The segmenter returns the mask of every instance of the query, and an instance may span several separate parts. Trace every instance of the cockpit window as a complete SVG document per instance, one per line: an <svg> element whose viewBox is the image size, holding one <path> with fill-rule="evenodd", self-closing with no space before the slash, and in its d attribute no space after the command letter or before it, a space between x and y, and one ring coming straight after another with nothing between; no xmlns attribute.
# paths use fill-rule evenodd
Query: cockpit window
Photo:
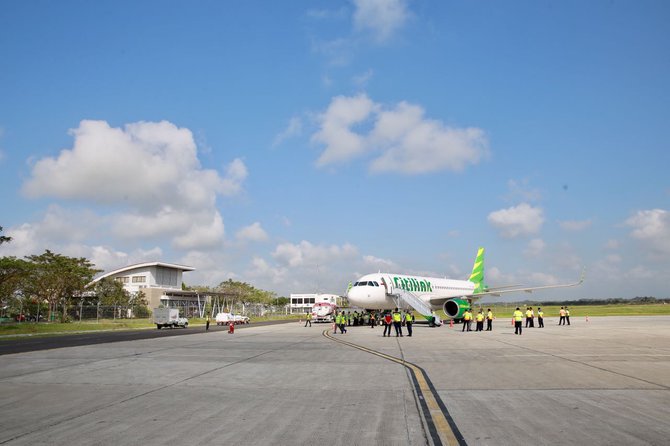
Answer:
<svg viewBox="0 0 670 446"><path fill-rule="evenodd" d="M379 286L378 282L374 281L375 282L371 282L373 283L375 287L379 287Z"/></svg>

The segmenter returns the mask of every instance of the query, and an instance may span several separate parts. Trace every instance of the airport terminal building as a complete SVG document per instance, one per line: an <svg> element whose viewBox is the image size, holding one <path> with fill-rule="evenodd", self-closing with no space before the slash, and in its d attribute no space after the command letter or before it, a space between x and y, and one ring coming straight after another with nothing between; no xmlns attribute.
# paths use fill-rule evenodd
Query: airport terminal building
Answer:
<svg viewBox="0 0 670 446"><path fill-rule="evenodd" d="M111 278L122 283L125 290L132 294L142 291L145 295L149 308L156 308L162 304L166 306L177 307L199 306L204 304L202 297L194 291L182 290L183 273L195 270L193 267L163 262L148 262L126 266L104 274L93 280L94 283L104 278Z"/></svg>

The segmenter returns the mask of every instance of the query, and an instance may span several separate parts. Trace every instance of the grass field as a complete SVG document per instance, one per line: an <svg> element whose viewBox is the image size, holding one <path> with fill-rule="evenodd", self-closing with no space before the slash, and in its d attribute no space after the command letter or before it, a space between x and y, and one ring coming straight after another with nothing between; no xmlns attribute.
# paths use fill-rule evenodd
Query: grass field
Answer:
<svg viewBox="0 0 670 446"><path fill-rule="evenodd" d="M12 337L18 335L28 335L39 336L94 331L117 330L127 330L151 328L155 328L150 319L120 319L115 321L110 319L105 319L98 322L94 321L72 322L68 323L24 322L20 322L4 323L0 324L0 338L5 337ZM255 317L252 318L252 323L270 320L285 320L298 319L299 315L275 315L277 316ZM188 320L190 326L204 325L206 319L192 318Z"/></svg>
<svg viewBox="0 0 670 446"><path fill-rule="evenodd" d="M646 304L642 305L598 305L568 306L570 311L570 317L619 316L637 316L660 315L670 315L670 304ZM511 316L518 304L481 304L485 312L490 307L497 317ZM559 317L560 306L544 306L540 305L546 318ZM536 316L538 305L528 304L534 308ZM479 306L475 304L474 309L478 312ZM519 305L521 309L525 311L525 307Z"/></svg>

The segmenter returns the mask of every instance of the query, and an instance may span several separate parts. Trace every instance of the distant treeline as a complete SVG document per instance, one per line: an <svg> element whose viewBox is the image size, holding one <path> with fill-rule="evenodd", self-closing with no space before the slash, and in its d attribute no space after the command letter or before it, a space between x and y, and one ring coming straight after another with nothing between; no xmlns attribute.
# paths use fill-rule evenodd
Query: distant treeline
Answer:
<svg viewBox="0 0 670 446"><path fill-rule="evenodd" d="M645 304L661 304L665 303L667 299L660 299L648 296L625 299L627 298L592 299L583 299L568 301L544 301L538 302L545 306L564 306L569 305L569 306L592 305L622 305ZM510 302L505 304L512 305L526 305L530 301L526 300L521 302Z"/></svg>

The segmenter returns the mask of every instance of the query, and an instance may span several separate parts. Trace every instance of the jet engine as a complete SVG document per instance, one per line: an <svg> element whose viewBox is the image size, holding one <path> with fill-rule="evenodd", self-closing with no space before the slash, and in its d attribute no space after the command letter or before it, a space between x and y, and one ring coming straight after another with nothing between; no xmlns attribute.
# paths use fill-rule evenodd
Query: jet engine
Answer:
<svg viewBox="0 0 670 446"><path fill-rule="evenodd" d="M445 302L443 306L444 313L449 317L453 319L462 319L464 312L471 307L470 302L464 299L452 299Z"/></svg>

